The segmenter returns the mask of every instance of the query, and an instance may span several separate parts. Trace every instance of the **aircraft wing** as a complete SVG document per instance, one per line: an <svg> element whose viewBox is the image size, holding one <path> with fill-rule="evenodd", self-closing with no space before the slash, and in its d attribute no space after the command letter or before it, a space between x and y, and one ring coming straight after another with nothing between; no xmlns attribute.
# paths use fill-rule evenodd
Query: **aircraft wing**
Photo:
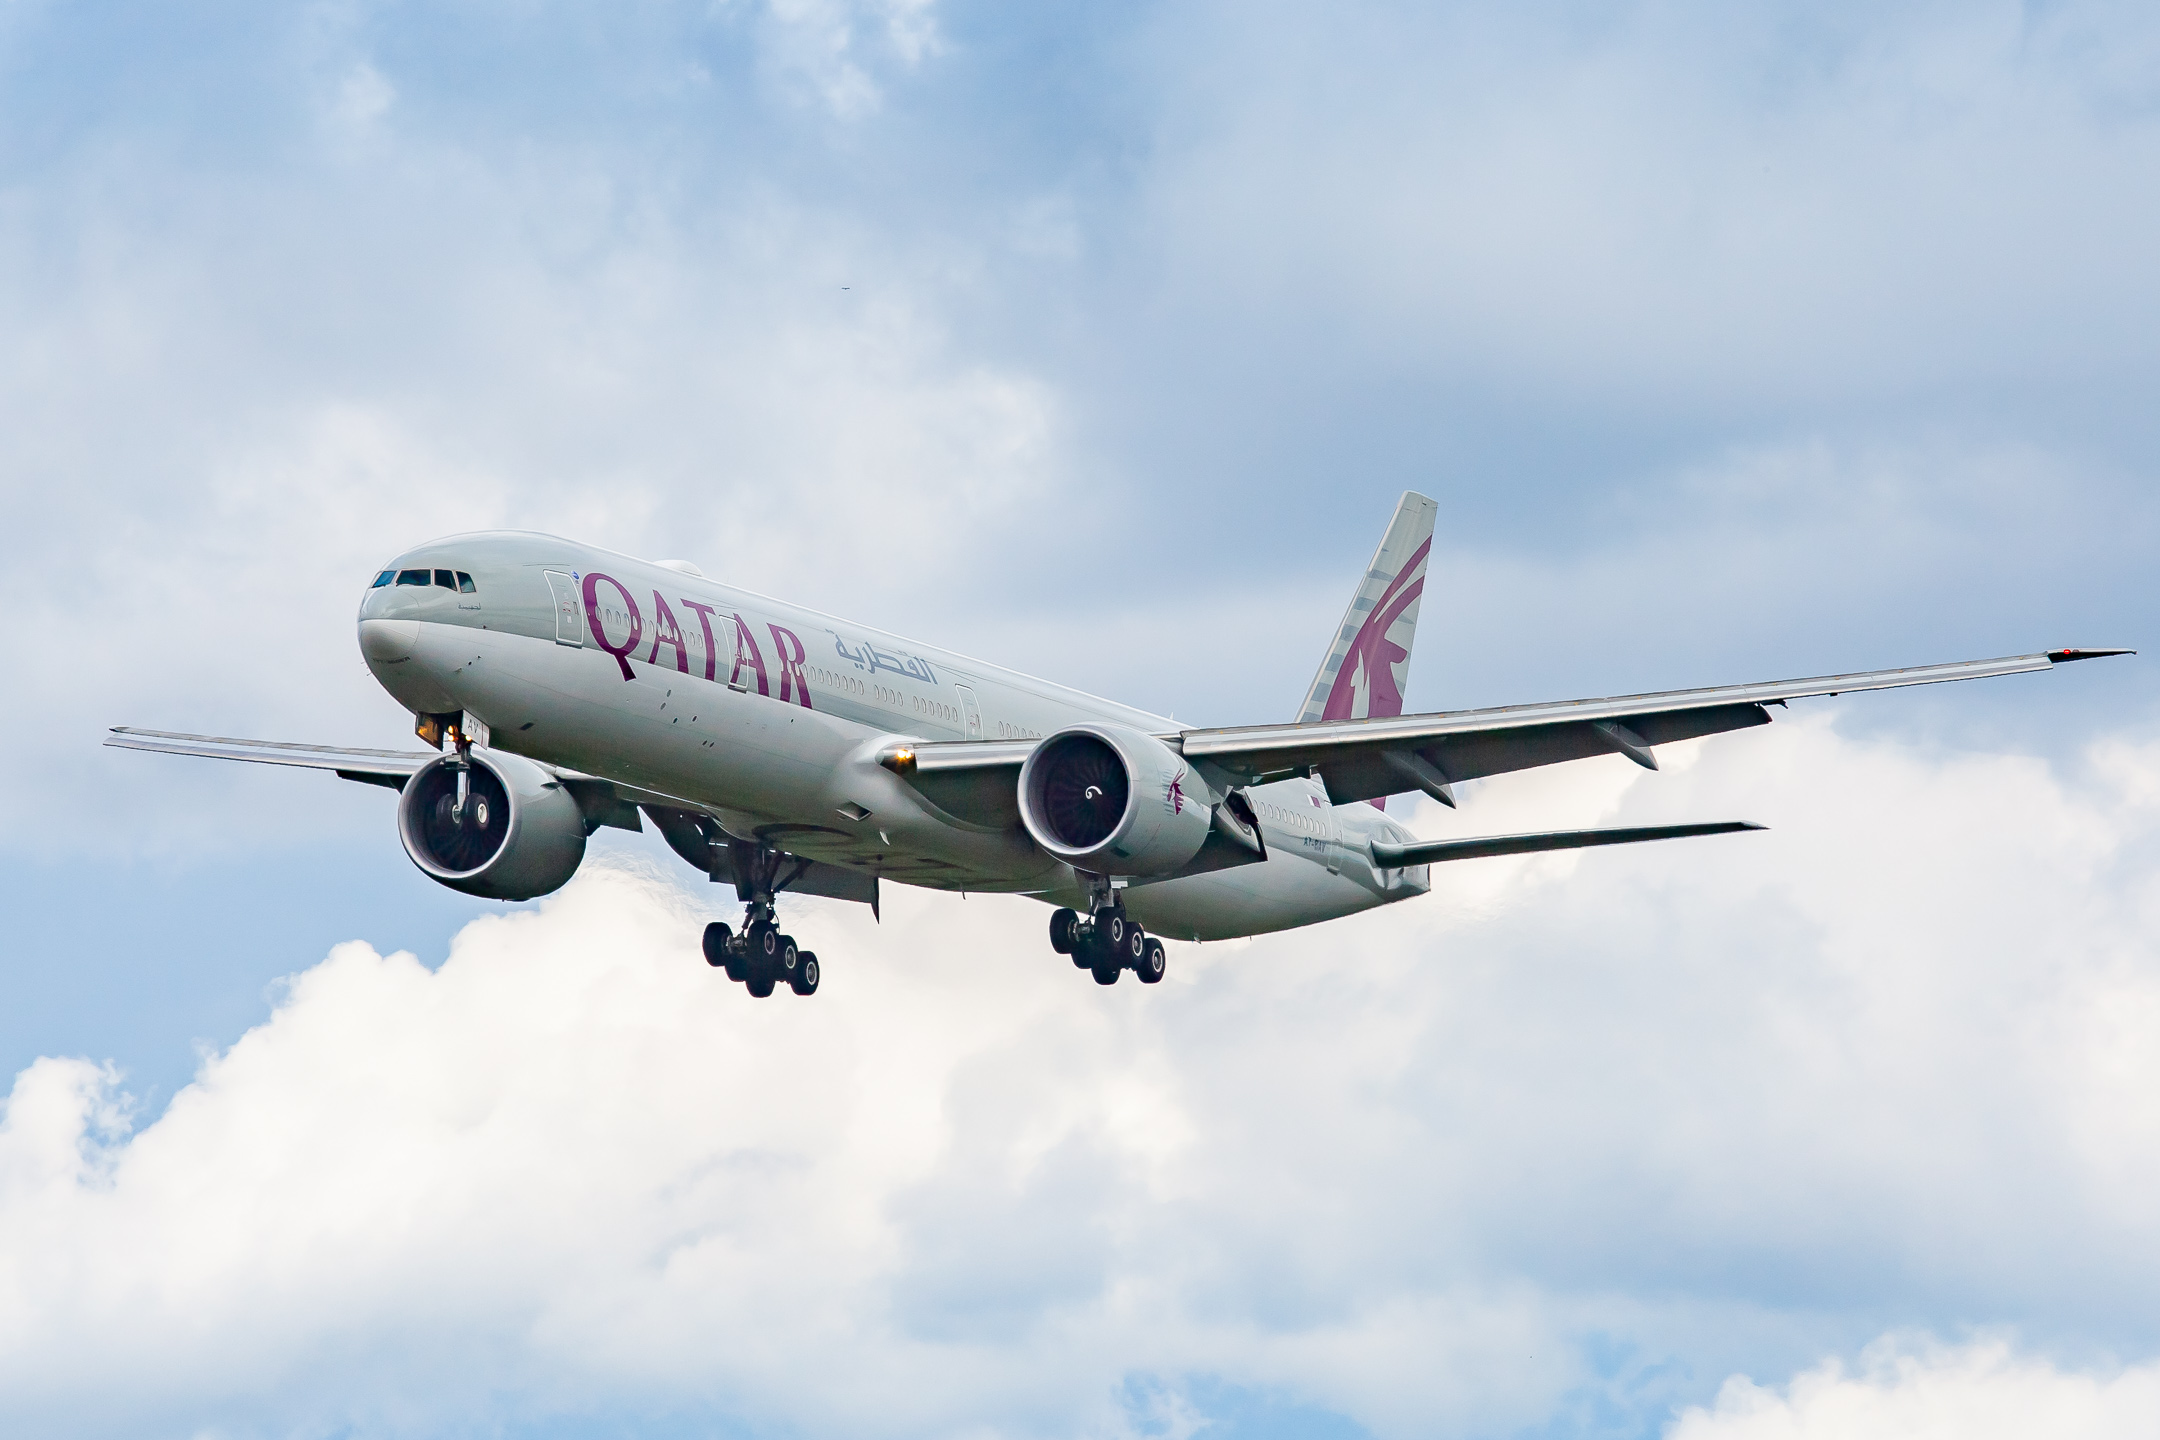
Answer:
<svg viewBox="0 0 2160 1440"><path fill-rule="evenodd" d="M1210 762L1249 784L1315 772L1336 804L1418 789L1452 806L1452 783L1614 752L1654 770L1656 745L1769 723L1767 706L1795 699L2042 671L2067 662L2135 652L2113 649L2065 649L2006 658L1608 698L1361 719L1188 730L1161 738L1189 758ZM904 769L921 789L960 793L1018 769L1035 742L930 742L912 746Z"/></svg>
<svg viewBox="0 0 2160 1440"><path fill-rule="evenodd" d="M2064 650L1997 659L1630 696L1362 720L1257 726L1186 732L1179 738L1185 756L1206 760L1257 781L1313 770L1338 804L1417 788L1451 805L1450 783L1616 752L1655 770L1654 746L1770 722L1766 706L1794 699L2042 671L2070 661L2130 652L2115 650Z"/></svg>
<svg viewBox="0 0 2160 1440"><path fill-rule="evenodd" d="M1759 830L1767 827L1746 822L1714 822L1666 826L1614 828L1535 833L1397 844L1376 840L1369 843L1375 865L1389 869L1456 860Z"/></svg>
<svg viewBox="0 0 2160 1440"><path fill-rule="evenodd" d="M415 771L438 756L435 752L344 748L114 727L104 744L118 748L332 771L341 778L400 789ZM564 784L591 825L643 831L640 809L651 816L667 843L695 867L718 879L724 861L727 879L737 878L736 851L723 842L717 855L714 846L729 839L708 811L684 799L533 761ZM799 859L785 885L791 892L865 901L877 910L877 878L833 864Z"/></svg>
<svg viewBox="0 0 2160 1440"><path fill-rule="evenodd" d="M415 771L438 756L433 752L346 748L113 727L103 743L109 747L332 771L340 778L400 790ZM661 793L621 785L557 766L542 766L566 785L593 823L637 831L643 829L636 807L641 804L680 806L690 803Z"/></svg>
<svg viewBox="0 0 2160 1440"><path fill-rule="evenodd" d="M342 748L295 743L251 740L115 727L103 743L111 747L333 771L343 778L401 788L407 778L436 755L426 752Z"/></svg>

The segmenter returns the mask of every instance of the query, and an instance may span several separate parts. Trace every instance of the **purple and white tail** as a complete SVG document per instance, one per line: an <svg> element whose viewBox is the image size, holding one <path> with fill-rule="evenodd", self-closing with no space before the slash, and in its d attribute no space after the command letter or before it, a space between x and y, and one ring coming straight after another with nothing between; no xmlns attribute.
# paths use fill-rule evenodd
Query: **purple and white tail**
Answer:
<svg viewBox="0 0 2160 1440"><path fill-rule="evenodd" d="M1406 492L1346 611L1297 718L1300 722L1394 716L1403 713L1402 687L1406 680L1438 503L1416 492Z"/></svg>

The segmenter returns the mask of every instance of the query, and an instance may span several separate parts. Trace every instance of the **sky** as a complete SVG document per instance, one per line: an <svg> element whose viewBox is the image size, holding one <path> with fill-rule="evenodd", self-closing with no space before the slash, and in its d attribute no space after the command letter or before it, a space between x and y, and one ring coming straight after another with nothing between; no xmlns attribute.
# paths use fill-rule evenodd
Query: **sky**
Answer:
<svg viewBox="0 0 2160 1440"><path fill-rule="evenodd" d="M1288 719L1402 490L1441 503L1408 705L1441 710L2090 646L2159 645L2160 15L2132 4L986 5L919 0L270 5L0 2L0 512L11 560L0 961L0 1425L20 1436L1459 1436L1799 1440L1820 1436L2148 1435L2160 1429L2160 732L2160 672L2147 656L1960 686L1796 704L1769 728L1669 748L1656 776L1615 757L1464 786L1461 810L1399 806L1421 835L1744 818L1768 834L1441 867L1430 898L1286 936L1176 948L1163 986L1099 989L1051 952L1031 901L891 892L882 917L805 899L783 917L826 966L819 997L753 1002L698 961L698 927L736 909L649 836L607 833L556 897L503 907L436 888L402 856L379 788L99 747L111 724L394 748L410 720L366 675L350 628L363 583L405 546L475 527L538 528L661 559L1204 724Z"/></svg>

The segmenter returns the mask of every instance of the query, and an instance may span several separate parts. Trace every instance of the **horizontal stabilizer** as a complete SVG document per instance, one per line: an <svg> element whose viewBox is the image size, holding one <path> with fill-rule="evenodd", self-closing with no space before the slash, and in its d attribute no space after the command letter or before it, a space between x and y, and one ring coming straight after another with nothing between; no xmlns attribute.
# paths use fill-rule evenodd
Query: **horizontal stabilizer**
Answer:
<svg viewBox="0 0 2160 1440"><path fill-rule="evenodd" d="M1410 843L1401 845L1375 840L1370 844L1375 865L1389 869L1455 860L1759 830L1767 827L1746 822L1716 822L1684 825L1562 831Z"/></svg>

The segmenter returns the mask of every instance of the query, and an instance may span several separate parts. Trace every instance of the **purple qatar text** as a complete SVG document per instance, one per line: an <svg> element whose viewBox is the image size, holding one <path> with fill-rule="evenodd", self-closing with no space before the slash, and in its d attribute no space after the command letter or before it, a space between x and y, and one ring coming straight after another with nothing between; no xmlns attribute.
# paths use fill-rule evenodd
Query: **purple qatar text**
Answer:
<svg viewBox="0 0 2160 1440"><path fill-rule="evenodd" d="M723 613L715 607L684 596L677 601L684 612L697 615L703 642L703 679L719 680L720 644L726 643L730 651L726 684L747 691L746 672L754 677L758 695L773 697L772 675L753 629L739 612ZM630 659L646 637L645 616L630 589L612 576L592 571L582 578L585 613L595 646L614 658L625 681L635 679ZM805 649L793 631L769 621L765 627L771 638L778 674L779 700L814 709L804 671ZM670 653L675 670L690 674L689 642L673 608L661 591L653 590L651 644L641 663L660 666L663 651ZM627 631L619 643L610 636L603 609L617 610ZM604 607L599 594L602 585L613 589L620 602Z"/></svg>

